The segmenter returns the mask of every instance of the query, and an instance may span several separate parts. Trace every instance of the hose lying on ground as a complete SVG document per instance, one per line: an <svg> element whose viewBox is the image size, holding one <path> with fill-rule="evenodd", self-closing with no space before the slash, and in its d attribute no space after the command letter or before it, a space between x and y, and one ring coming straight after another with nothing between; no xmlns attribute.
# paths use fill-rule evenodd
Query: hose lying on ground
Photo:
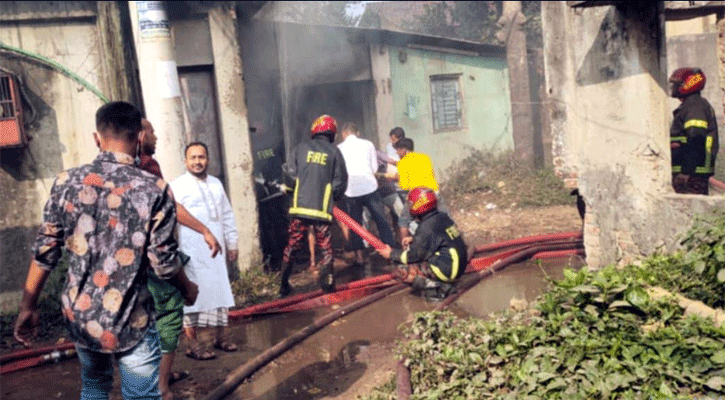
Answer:
<svg viewBox="0 0 725 400"><path fill-rule="evenodd" d="M401 290L408 288L405 284L400 283L391 287L357 301L324 316L314 321L309 325L283 340L256 357L236 369L229 374L223 383L205 397L205 400L217 400L221 399L236 388L240 384L253 373L298 343L334 321L354 311Z"/></svg>

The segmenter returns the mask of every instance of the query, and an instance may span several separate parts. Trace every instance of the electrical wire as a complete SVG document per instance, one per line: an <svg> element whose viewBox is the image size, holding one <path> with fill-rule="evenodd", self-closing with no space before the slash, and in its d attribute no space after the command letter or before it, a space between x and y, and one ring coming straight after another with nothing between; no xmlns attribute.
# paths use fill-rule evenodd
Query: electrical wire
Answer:
<svg viewBox="0 0 725 400"><path fill-rule="evenodd" d="M109 102L108 98L100 92L100 90L77 74L61 64L51 59L36 53L31 52L20 48L8 45L0 41L0 50L10 51L36 60L50 66L63 73L96 95L105 103Z"/></svg>

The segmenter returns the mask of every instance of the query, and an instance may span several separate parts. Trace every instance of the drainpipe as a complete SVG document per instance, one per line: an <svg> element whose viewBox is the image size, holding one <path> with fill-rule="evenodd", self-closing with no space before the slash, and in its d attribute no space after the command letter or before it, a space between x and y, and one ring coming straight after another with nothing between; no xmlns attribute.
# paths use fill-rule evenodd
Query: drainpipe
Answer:
<svg viewBox="0 0 725 400"><path fill-rule="evenodd" d="M185 141L184 134L183 113L179 82L167 13L162 1L129 1L129 9L137 57L142 93L147 119L154 125L158 142L156 156L166 179L170 181L185 173L184 156Z"/></svg>

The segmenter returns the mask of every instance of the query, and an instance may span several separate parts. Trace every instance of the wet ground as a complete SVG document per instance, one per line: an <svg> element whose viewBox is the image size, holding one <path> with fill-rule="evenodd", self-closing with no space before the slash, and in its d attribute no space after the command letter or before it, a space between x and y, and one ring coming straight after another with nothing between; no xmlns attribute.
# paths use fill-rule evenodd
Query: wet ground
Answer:
<svg viewBox="0 0 725 400"><path fill-rule="evenodd" d="M395 341L402 338L398 326L410 319L415 312L432 309L437 305L412 295L406 289L346 316L306 339L257 372L252 377L226 398L233 399L354 399L387 380L393 373L396 361L394 353ZM213 361L195 361L184 356L185 345L180 345L175 362L175 370L190 370L192 376L171 386L178 394L187 399L200 399L223 381L231 371L338 306L334 306L311 311L267 316L245 321L234 321L231 326L231 335L241 346L241 350L234 353L222 353ZM509 307L512 299L532 300L545 289L549 278L559 279L565 267L577 268L584 263L577 257L512 265L486 279L459 298L449 309L459 315L485 317L490 313ZM10 400L74 399L79 397L80 382L77 359L0 376L1 398ZM112 399L120 399L117 376Z"/></svg>

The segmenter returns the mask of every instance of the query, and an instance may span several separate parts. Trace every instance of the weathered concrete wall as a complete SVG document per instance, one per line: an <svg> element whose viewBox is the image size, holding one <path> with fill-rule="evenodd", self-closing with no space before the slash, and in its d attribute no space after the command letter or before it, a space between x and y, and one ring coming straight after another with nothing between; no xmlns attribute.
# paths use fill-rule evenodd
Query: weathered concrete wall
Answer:
<svg viewBox="0 0 725 400"><path fill-rule="evenodd" d="M209 24L214 64L214 69L222 148L230 201L235 215L239 239L239 257L236 264L241 271L260 264L262 260L258 237L258 223L256 201L252 177L253 167L246 105L244 95L245 91L242 76L243 70L236 26L236 12L230 3L209 10Z"/></svg>
<svg viewBox="0 0 725 400"><path fill-rule="evenodd" d="M446 169L455 161L461 160L473 150L486 148L500 150L513 148L509 82L505 60L501 58L481 56L477 57L390 46L389 55L392 101L392 114L394 125L403 127L407 136L415 141L415 150L429 155L436 169L437 176L444 179ZM463 129L435 133L433 128L431 98L431 75L460 74L459 80L463 111ZM405 51L405 61L401 62L398 54Z"/></svg>
<svg viewBox="0 0 725 400"><path fill-rule="evenodd" d="M549 115L552 123L553 159L557 171L570 187L578 187L587 204L584 235L588 264L595 268L615 262L625 263L650 254L658 249L674 249L677 245L678 235L690 227L692 215L723 206L722 197L673 195L670 184L671 177L668 132L671 116L667 104L666 70L663 22L657 3L642 4L635 8L624 5L617 8L613 6L573 9L563 2L542 2L542 9L547 85L550 100Z"/></svg>
<svg viewBox="0 0 725 400"><path fill-rule="evenodd" d="M26 148L0 150L0 218L0 284L1 300L9 300L10 307L14 307L29 264L30 248L42 217L42 208L48 196L55 175L63 170L92 160L98 152L91 133L95 130L94 112L103 103L98 97L64 74L28 57L2 51L0 55L0 68L12 72L22 79L29 100L32 104L36 115L27 132L32 139ZM44 56L56 61L82 77L106 93L107 84L101 68L103 52L96 26L94 5L87 2L4 2L0 16L0 42ZM38 22L38 17L54 19L54 23Z"/></svg>

